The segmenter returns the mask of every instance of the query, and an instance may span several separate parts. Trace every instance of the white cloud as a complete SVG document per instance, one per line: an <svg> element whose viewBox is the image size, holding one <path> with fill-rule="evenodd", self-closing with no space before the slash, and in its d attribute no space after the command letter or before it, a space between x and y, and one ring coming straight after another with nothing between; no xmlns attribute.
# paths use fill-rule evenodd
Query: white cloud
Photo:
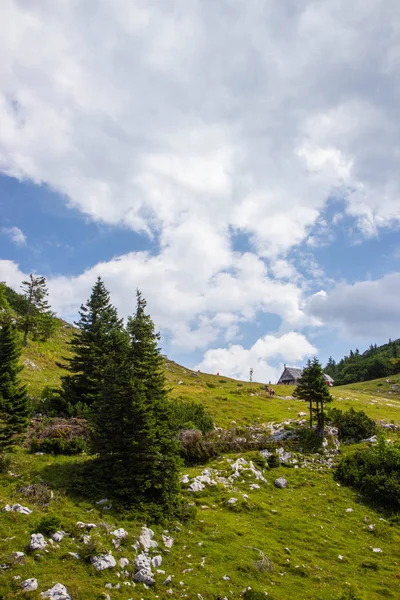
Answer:
<svg viewBox="0 0 400 600"><path fill-rule="evenodd" d="M22 230L19 228L15 226L8 228L3 226L0 230L0 234L1 233L9 237L14 244L18 246L22 246L26 245L27 241L26 237Z"/></svg>
<svg viewBox="0 0 400 600"><path fill-rule="evenodd" d="M257 340L253 346L247 349L240 345L232 345L226 348L209 349L205 354L203 360L195 367L202 371L214 373L218 372L222 375L242 379L248 379L250 368L254 369L254 380L276 382L281 372L281 368L272 366L268 361L279 359L286 362L295 363L302 360L306 357L317 353L317 349L309 343L302 334L291 332L281 336L267 335Z"/></svg>
<svg viewBox="0 0 400 600"><path fill-rule="evenodd" d="M306 308L307 312L317 318L327 326L338 327L345 336L350 337L355 336L372 341L392 337L398 337L400 318L400 273L391 273L380 279L371 281L361 281L352 285L345 283L338 284L329 292L322 290L310 298Z"/></svg>

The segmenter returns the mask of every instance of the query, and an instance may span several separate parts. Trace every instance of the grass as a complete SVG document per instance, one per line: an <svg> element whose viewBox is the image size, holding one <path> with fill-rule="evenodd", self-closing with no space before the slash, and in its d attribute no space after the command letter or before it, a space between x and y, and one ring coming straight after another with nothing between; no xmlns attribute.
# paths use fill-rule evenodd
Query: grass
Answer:
<svg viewBox="0 0 400 600"><path fill-rule="evenodd" d="M113 551L114 558L127 557L131 564L136 553L132 546L144 524L132 514L122 512L115 507L106 512L95 503L102 495L89 499L73 491L77 476L76 466L90 461L90 457L35 456L21 449L13 457L12 472L18 476L0 475L0 506L17 502L32 509L32 514L0 513L0 565L11 565L10 569L0 569L0 599L7 600L23 598L39 600L39 593L59 582L65 585L74 600L104 599L107 592L113 600L182 598L196 599L199 593L206 600L241 597L242 591L249 586L273 600L340 600L344 598L371 600L399 597L400 563L400 521L377 512L353 491L337 484L330 469L318 462L319 455L311 456L308 467L295 469L282 467L263 472L267 481L252 491L249 484L256 481L245 473L228 489L220 483L195 494L183 489L184 496L198 507L195 521L185 524L170 523L153 527L163 563L154 588L125 586L123 582L132 580L118 577L119 568L99 573L88 563L67 553L82 551L81 532L76 526L76 521L95 522L99 547ZM275 386L276 398L267 398L259 383L240 382L224 377L200 373L195 377L190 370L166 360L166 372L171 401L180 398L202 402L213 417L216 424L223 427L281 422L307 411L306 404L291 398L293 387ZM399 423L400 398L391 386L397 384L379 380L332 389L334 405L344 410L352 406L374 418ZM31 343L23 354L40 368L23 370L31 394L38 396L45 385L57 385L60 375L55 363L66 353L65 343L73 330L65 328L46 344ZM48 552L28 553L22 564L15 564L10 553L26 550L31 532L36 533L43 516L56 515L69 535L60 542L59 547L47 547ZM47 507L21 495L17 488L31 483L47 484L54 496ZM228 476L232 471L231 462L241 456L248 459L255 454L226 454L207 464L213 475ZM15 576L24 579L35 576L39 583L38 592L22 594ZM113 549L111 530L123 526L130 535L119 550ZM164 526L174 538L174 545L168 553L161 541ZM276 477L285 477L290 485L285 489L277 489L272 485ZM183 469L191 478L201 473L204 467ZM260 553L252 548L260 550L270 560L272 571L266 561L260 563ZM172 584L162 586L163 578L172 574ZM121 589L106 589L106 583L121 584ZM237 498L236 505L227 504L231 497ZM352 595L343 595L349 589L357 590ZM368 531L368 524L375 524L374 532ZM371 548L381 548L381 553L373 553ZM170 588L174 591L171 597L166 591Z"/></svg>

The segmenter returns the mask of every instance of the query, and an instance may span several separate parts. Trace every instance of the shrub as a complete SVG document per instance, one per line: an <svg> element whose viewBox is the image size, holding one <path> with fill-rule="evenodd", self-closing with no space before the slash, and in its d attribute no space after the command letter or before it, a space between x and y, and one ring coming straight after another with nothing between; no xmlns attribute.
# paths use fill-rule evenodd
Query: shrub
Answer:
<svg viewBox="0 0 400 600"><path fill-rule="evenodd" d="M206 386L210 388L211 389L217 388L216 387L216 385L214 383L206 382Z"/></svg>
<svg viewBox="0 0 400 600"><path fill-rule="evenodd" d="M211 445L204 442L203 436L201 430L192 429L182 431L179 436L179 439L181 443L181 456L185 459L185 464L190 465L201 464L207 462L214 453Z"/></svg>
<svg viewBox="0 0 400 600"><path fill-rule="evenodd" d="M361 491L366 497L384 508L400 511L400 445L388 444L382 434L376 446L368 448L359 448L354 452L342 458L335 472L335 478L345 484Z"/></svg>
<svg viewBox="0 0 400 600"><path fill-rule="evenodd" d="M10 469L11 465L11 459L9 455L5 454L0 454L0 473L3 474L7 473Z"/></svg>
<svg viewBox="0 0 400 600"><path fill-rule="evenodd" d="M75 455L88 451L90 433L86 420L74 418L70 419L51 418L53 419L36 420L33 424L28 436L28 443L31 451L49 453L56 455Z"/></svg>
<svg viewBox="0 0 400 600"><path fill-rule="evenodd" d="M49 489L47 485L39 483L35 484L36 483L18 487L16 491L24 497L28 498L30 502L43 506L47 506L53 497L51 490Z"/></svg>
<svg viewBox="0 0 400 600"><path fill-rule="evenodd" d="M269 468L279 468L281 464L279 455L277 454L273 454L269 456L268 456L267 460Z"/></svg>
<svg viewBox="0 0 400 600"><path fill-rule="evenodd" d="M86 562L90 562L90 559L95 556L98 556L108 551L103 545L99 537L98 538L96 533L92 533L90 539L87 543L82 543L79 549L78 553L82 560Z"/></svg>
<svg viewBox="0 0 400 600"><path fill-rule="evenodd" d="M375 422L363 411L357 411L352 408L348 411L343 413L341 410L334 408L328 412L328 418L331 423L338 428L338 436L341 441L352 441L357 442L376 434L377 426Z"/></svg>
<svg viewBox="0 0 400 600"><path fill-rule="evenodd" d="M322 447L322 443L323 439L317 433L315 429L304 428L300 428L297 433L296 438L296 446L298 445L302 452L307 453L315 453L320 451Z"/></svg>
<svg viewBox="0 0 400 600"><path fill-rule="evenodd" d="M203 434L213 429L213 421L211 416L207 414L203 405L192 401L179 401L171 404L172 419L171 424L173 430L177 431L185 429L199 429Z"/></svg>
<svg viewBox="0 0 400 600"><path fill-rule="evenodd" d="M36 531L41 533L44 535L49 536L62 528L62 523L59 517L52 515L47 516L43 517L37 526Z"/></svg>

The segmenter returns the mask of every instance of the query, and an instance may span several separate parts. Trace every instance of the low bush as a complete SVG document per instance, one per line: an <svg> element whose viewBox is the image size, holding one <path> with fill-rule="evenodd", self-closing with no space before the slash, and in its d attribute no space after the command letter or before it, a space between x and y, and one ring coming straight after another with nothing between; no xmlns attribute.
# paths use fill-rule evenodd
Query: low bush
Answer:
<svg viewBox="0 0 400 600"><path fill-rule="evenodd" d="M359 448L354 452L343 457L336 469L335 476L337 480L362 492L368 499L384 508L396 511L400 511L400 445L387 443L382 433L377 445L369 448Z"/></svg>
<svg viewBox="0 0 400 600"><path fill-rule="evenodd" d="M211 416L207 414L203 405L192 401L180 401L171 403L171 423L173 431L178 431L188 429L198 429L204 434L209 431L213 430L213 421Z"/></svg>
<svg viewBox="0 0 400 600"><path fill-rule="evenodd" d="M214 383L206 382L206 386L211 389L217 388L216 387L216 385Z"/></svg>
<svg viewBox="0 0 400 600"><path fill-rule="evenodd" d="M58 516L52 515L48 515L43 517L36 527L36 531L41 533L46 536L49 536L54 533L62 529L62 522Z"/></svg>
<svg viewBox="0 0 400 600"><path fill-rule="evenodd" d="M268 455L267 461L269 468L279 468L281 464L279 455L277 454L273 454L269 456Z"/></svg>
<svg viewBox="0 0 400 600"><path fill-rule="evenodd" d="M9 455L5 454L0 454L0 473L3 474L8 473L11 467L11 458Z"/></svg>
<svg viewBox="0 0 400 600"><path fill-rule="evenodd" d="M87 422L83 419L74 418L70 419L52 418L46 419L38 419L34 421L28 434L28 438L27 442L31 452L42 452L57 455L61 454L66 455L76 455L88 451L89 447L90 432Z"/></svg>
<svg viewBox="0 0 400 600"><path fill-rule="evenodd" d="M179 439L181 443L181 455L184 460L186 465L191 466L189 465L203 464L207 462L211 457L216 455L213 450L212 445L205 443L202 432L196 429L183 430L179 435Z"/></svg>
<svg viewBox="0 0 400 600"><path fill-rule="evenodd" d="M18 487L16 491L22 496L26 498L31 502L35 504L43 506L47 506L53 498L53 494L47 485L40 483L34 483L27 485Z"/></svg>
<svg viewBox="0 0 400 600"><path fill-rule="evenodd" d="M334 408L327 413L327 420L338 429L338 436L341 441L353 442L357 442L375 435L377 431L377 425L364 411L357 411L352 408L346 412L342 412L340 409Z"/></svg>
<svg viewBox="0 0 400 600"><path fill-rule="evenodd" d="M319 452L322 448L322 444L323 438L319 435L317 433L315 429L303 428L299 428L296 433L296 436L292 444L287 445L293 445L297 448L304 453L315 453Z"/></svg>

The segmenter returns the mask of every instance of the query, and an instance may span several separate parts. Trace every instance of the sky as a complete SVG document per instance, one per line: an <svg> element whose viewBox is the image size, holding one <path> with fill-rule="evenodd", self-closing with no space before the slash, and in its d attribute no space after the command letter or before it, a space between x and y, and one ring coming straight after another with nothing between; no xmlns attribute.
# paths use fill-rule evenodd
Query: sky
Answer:
<svg viewBox="0 0 400 600"><path fill-rule="evenodd" d="M190 368L247 379L253 367L255 381L276 381L284 364L301 367L314 354L325 364L330 354L337 360L352 349L400 337L400 10L399 0L303 0L91 0L80 2L73 0L2 0L0 7L0 198L0 278L16 290L30 272L46 276L52 307L65 320L75 321L98 275L102 277L122 317L135 310L135 289L141 289L157 329L162 333L162 353Z"/></svg>

